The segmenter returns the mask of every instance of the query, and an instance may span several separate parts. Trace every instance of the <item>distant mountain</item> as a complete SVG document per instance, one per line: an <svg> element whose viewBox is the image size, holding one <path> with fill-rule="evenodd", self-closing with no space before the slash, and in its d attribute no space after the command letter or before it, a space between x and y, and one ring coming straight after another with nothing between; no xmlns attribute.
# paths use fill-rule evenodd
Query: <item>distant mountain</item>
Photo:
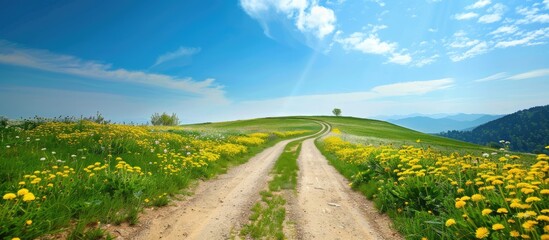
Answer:
<svg viewBox="0 0 549 240"><path fill-rule="evenodd" d="M471 129L487 122L494 120L503 116L503 115L470 114L469 114L455 114L457 115L452 115L441 118L436 118L423 116L411 117L395 120L387 120L391 123L422 132L427 133L438 133L453 130L462 130Z"/></svg>
<svg viewBox="0 0 549 240"><path fill-rule="evenodd" d="M439 135L451 138L479 144L498 147L500 140L510 141L510 147L512 151L534 152L534 153L547 152L545 146L549 145L549 105L522 110L517 112L486 123L477 127L470 131L448 131Z"/></svg>

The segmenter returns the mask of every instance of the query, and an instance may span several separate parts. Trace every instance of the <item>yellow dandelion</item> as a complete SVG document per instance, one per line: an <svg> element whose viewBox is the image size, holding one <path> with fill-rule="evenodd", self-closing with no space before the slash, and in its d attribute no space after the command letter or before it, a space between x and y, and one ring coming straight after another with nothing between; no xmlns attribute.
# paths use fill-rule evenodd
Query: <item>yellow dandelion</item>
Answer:
<svg viewBox="0 0 549 240"><path fill-rule="evenodd" d="M549 189L543 189L539 192L544 195L549 195Z"/></svg>
<svg viewBox="0 0 549 240"><path fill-rule="evenodd" d="M145 203L149 203L150 201L147 197L144 201Z"/></svg>
<svg viewBox="0 0 549 240"><path fill-rule="evenodd" d="M492 211L491 209L484 209L483 211L482 209L482 214L483 216L488 215L493 212Z"/></svg>
<svg viewBox="0 0 549 240"><path fill-rule="evenodd" d="M508 210L505 208L499 208L498 210L497 208L497 213L508 213Z"/></svg>
<svg viewBox="0 0 549 240"><path fill-rule="evenodd" d="M32 201L36 199L34 195L35 194L28 192L30 193L26 193L23 197L23 201L27 202Z"/></svg>
<svg viewBox="0 0 549 240"><path fill-rule="evenodd" d="M32 220L28 220L24 223L26 223L26 225L30 225L34 222Z"/></svg>
<svg viewBox="0 0 549 240"><path fill-rule="evenodd" d="M541 199L537 197L529 197L524 201L528 203L533 202L541 201Z"/></svg>
<svg viewBox="0 0 549 240"><path fill-rule="evenodd" d="M542 235L541 236L541 240L549 240L549 234L544 234Z"/></svg>
<svg viewBox="0 0 549 240"><path fill-rule="evenodd" d="M488 237L490 233L488 229L485 227L481 227L477 229L475 233L475 237L479 239L487 238Z"/></svg>
<svg viewBox="0 0 549 240"><path fill-rule="evenodd" d="M537 217L536 220L540 221L544 221L549 222L549 216L543 215L541 215Z"/></svg>
<svg viewBox="0 0 549 240"><path fill-rule="evenodd" d="M499 230L506 228L504 226L504 225L497 223L498 224L494 224L492 227L492 229L496 231Z"/></svg>
<svg viewBox="0 0 549 240"><path fill-rule="evenodd" d="M466 204L466 202L461 200L460 200L456 202L455 205L456 208L463 208Z"/></svg>
<svg viewBox="0 0 549 240"><path fill-rule="evenodd" d="M481 201L484 197L480 194L475 194L471 196L471 199L476 202Z"/></svg>
<svg viewBox="0 0 549 240"><path fill-rule="evenodd" d="M522 227L526 230L532 230L533 227L538 224L538 222L533 220L530 220L526 221L526 222L522 224Z"/></svg>
<svg viewBox="0 0 549 240"><path fill-rule="evenodd" d="M8 193L4 195L3 198L5 200L11 200L17 197L16 196L14 193Z"/></svg>
<svg viewBox="0 0 549 240"><path fill-rule="evenodd" d="M456 224L456 221L453 219L448 219L445 224L447 228L448 227L449 227Z"/></svg>
<svg viewBox="0 0 549 240"><path fill-rule="evenodd" d="M519 237L520 235L520 233L518 231L514 230L510 232L510 235L513 237Z"/></svg>
<svg viewBox="0 0 549 240"><path fill-rule="evenodd" d="M25 188L21 188L23 189L18 190L17 194L18 196L22 196L30 192L29 191L29 190Z"/></svg>

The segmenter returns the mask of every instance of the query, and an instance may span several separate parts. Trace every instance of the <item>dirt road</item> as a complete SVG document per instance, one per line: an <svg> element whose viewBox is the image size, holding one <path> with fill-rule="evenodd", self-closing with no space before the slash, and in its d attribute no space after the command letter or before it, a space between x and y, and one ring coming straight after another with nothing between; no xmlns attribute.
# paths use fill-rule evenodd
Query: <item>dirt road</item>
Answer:
<svg viewBox="0 0 549 240"><path fill-rule="evenodd" d="M242 223L246 223L251 207L259 197L259 192L263 190L268 180L270 170L288 142L295 139L278 142L275 146L269 148L252 158L246 163L230 169L227 173L215 179L199 184L192 197L183 201L176 202L176 206L171 206L154 212L146 213L140 226L136 229L121 230L115 231L120 238L129 239L226 239L230 237L231 230L237 229ZM323 124L322 131L326 128Z"/></svg>
<svg viewBox="0 0 549 240"><path fill-rule="evenodd" d="M331 166L314 144L314 139L304 140L298 161L300 172L298 183L298 190L297 203L290 203L290 209L295 212L291 215L296 217L298 236L303 239L400 239L397 233L390 228L390 220L376 212L371 202L366 200L361 194L353 191L348 185L348 181Z"/></svg>
<svg viewBox="0 0 549 240"><path fill-rule="evenodd" d="M288 142L296 139L281 141L257 155L244 164L231 168L228 172L215 179L200 183L191 197L178 201L173 205L156 210L148 210L143 214L138 227L117 227L110 230L120 239L227 239L244 224L248 222L251 207L259 198L259 192L264 189L269 178L269 172ZM372 203L368 201L361 195L351 190L347 182L328 162L315 146L313 138L304 140L298 160L300 169L297 195L289 194L287 206L288 219L291 223L288 238L296 239L400 239L399 235L390 228L390 220L385 216L380 215L374 208ZM323 123L322 131L329 132L329 126Z"/></svg>

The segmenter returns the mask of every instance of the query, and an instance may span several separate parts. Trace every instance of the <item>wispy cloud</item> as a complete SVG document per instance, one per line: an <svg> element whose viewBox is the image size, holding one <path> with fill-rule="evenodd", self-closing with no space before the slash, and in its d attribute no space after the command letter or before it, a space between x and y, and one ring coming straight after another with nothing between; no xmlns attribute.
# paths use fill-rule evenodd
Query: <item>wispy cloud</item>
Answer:
<svg viewBox="0 0 549 240"><path fill-rule="evenodd" d="M483 82L497 80L502 79L508 76L510 76L505 72L501 72L479 79L473 81L476 82Z"/></svg>
<svg viewBox="0 0 549 240"><path fill-rule="evenodd" d="M336 17L333 10L324 6L319 5L318 1L300 0L275 0L271 1L257 0L240 0L240 4L246 13L253 18L260 22L267 36L272 37L269 28L269 22L275 19L280 18L292 21L296 28L303 33L310 34L319 39L322 39L333 32L335 31Z"/></svg>
<svg viewBox="0 0 549 240"><path fill-rule="evenodd" d="M467 12L465 13L460 13L455 15L454 18L457 20L467 20L471 19L476 18L479 16L477 13L471 12Z"/></svg>
<svg viewBox="0 0 549 240"><path fill-rule="evenodd" d="M478 22L487 24L497 22L501 20L507 8L506 6L500 3L497 3L489 8L487 11L487 14L484 15L479 17Z"/></svg>
<svg viewBox="0 0 549 240"><path fill-rule="evenodd" d="M539 41L542 41L549 37L549 27L545 28L532 31L522 33L516 38L497 42L495 46L497 48L504 48L517 46L524 45L534 45L539 43Z"/></svg>
<svg viewBox="0 0 549 240"><path fill-rule="evenodd" d="M455 62L457 62L485 53L489 50L488 45L485 41L482 41L477 43L465 52L461 53L450 52L450 59Z"/></svg>
<svg viewBox="0 0 549 240"><path fill-rule="evenodd" d="M489 33L491 35L504 35L511 34L517 32L518 29L519 28L513 25L505 25L499 27L495 30Z"/></svg>
<svg viewBox="0 0 549 240"><path fill-rule="evenodd" d="M434 54L433 56L421 58L416 61L415 66L420 67L424 67L422 66L428 65L435 62L439 57L439 55L438 54Z"/></svg>
<svg viewBox="0 0 549 240"><path fill-rule="evenodd" d="M491 4L491 0L479 0L473 4L469 5L464 8L468 9L477 9L482 8L490 4Z"/></svg>
<svg viewBox="0 0 549 240"><path fill-rule="evenodd" d="M549 76L549 69L545 68L547 69L540 69L527 72L519 74L514 75L507 78L505 79L512 80L523 80L527 79L536 78L542 77Z"/></svg>
<svg viewBox="0 0 549 240"><path fill-rule="evenodd" d="M388 62L402 65L406 65L412 62L412 57L410 54L398 51L398 44L399 43L381 40L377 32L388 27L384 25L375 26L371 25L369 32L355 32L346 37L341 37L342 32L338 31L335 36L334 41L342 45L345 50L352 50L361 52L367 54L371 54L387 56Z"/></svg>
<svg viewBox="0 0 549 240"><path fill-rule="evenodd" d="M504 72L497 73L480 79L474 80L474 82L483 82L499 80L522 80L542 77L549 76L549 69L545 68L547 69L539 69L526 72L517 74L511 76L510 77L508 73Z"/></svg>
<svg viewBox="0 0 549 240"><path fill-rule="evenodd" d="M523 18L516 21L517 24L522 24L543 23L549 23L549 14L547 13L540 13L540 9L536 7L524 7L520 8L517 8L517 13L523 16Z"/></svg>
<svg viewBox="0 0 549 240"><path fill-rule="evenodd" d="M46 71L79 76L107 81L115 81L159 87L163 88L179 90L186 95L196 98L207 98L217 102L227 102L222 86L215 84L214 79L208 79L201 81L196 81L191 78L181 78L160 74L149 73L142 71L134 71L121 68L115 69L110 65L94 61L84 60L73 56L54 53L46 50L26 48L7 41L0 40L0 63L38 69Z"/></svg>
<svg viewBox="0 0 549 240"><path fill-rule="evenodd" d="M180 48L172 52L168 52L159 56L153 66L157 66L166 62L167 62L180 58L185 57L189 57L199 53L201 50L201 48L180 47Z"/></svg>

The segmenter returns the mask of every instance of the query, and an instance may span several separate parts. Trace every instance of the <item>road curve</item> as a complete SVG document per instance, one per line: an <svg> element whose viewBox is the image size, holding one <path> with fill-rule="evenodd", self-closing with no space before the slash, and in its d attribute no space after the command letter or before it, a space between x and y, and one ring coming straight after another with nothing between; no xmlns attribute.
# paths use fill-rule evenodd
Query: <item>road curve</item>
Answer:
<svg viewBox="0 0 549 240"><path fill-rule="evenodd" d="M313 135L282 141L274 146L266 149L243 164L232 168L225 174L219 176L215 179L200 183L192 196L184 201L176 202L176 206L172 206L165 209L161 209L159 214L154 218L149 219L137 230L119 237L133 239L229 239L232 229L238 229L240 224L247 222L247 217L253 204L258 200L260 191L264 189L269 177L269 172L288 142L309 137ZM327 126L323 125L321 132L326 130Z"/></svg>

